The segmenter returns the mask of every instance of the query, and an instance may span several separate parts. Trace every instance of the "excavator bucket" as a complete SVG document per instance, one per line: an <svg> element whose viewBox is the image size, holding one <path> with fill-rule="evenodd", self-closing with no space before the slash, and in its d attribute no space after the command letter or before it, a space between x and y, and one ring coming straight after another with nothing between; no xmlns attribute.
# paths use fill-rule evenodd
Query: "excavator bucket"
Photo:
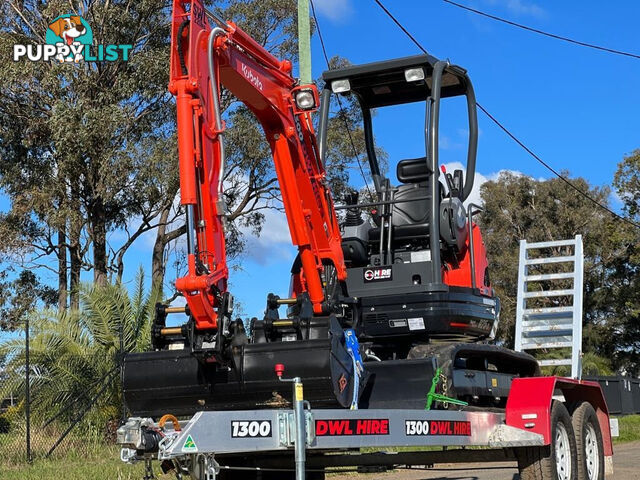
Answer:
<svg viewBox="0 0 640 480"><path fill-rule="evenodd" d="M291 390L288 384L281 383L275 373L275 364L284 364L286 377L300 377L304 384L305 398L317 406L332 407L347 407L352 403L353 395L359 396L361 391L354 391L354 367L352 357L346 348L342 329L334 318L326 319L325 338L284 342L270 342L246 344L237 349L233 354L233 361L225 366L198 358L189 349L169 350L130 354L124 358L124 395L128 408L134 415L155 416L171 413L175 415L190 415L200 410L224 410L283 407L291 404ZM359 384L366 384L366 376L361 376Z"/></svg>

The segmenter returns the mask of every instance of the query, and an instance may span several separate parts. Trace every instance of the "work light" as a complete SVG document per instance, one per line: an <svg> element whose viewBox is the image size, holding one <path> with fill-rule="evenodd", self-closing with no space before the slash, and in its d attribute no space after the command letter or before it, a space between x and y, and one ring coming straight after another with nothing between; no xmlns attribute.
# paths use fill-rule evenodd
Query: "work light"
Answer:
<svg viewBox="0 0 640 480"><path fill-rule="evenodd" d="M341 80L336 80L331 83L331 86L333 93L342 93L349 92L351 88L350 83L348 79L345 79Z"/></svg>
<svg viewBox="0 0 640 480"><path fill-rule="evenodd" d="M297 107L301 110L310 110L316 107L314 95L312 89L302 89L297 91L295 95L295 99Z"/></svg>
<svg viewBox="0 0 640 480"><path fill-rule="evenodd" d="M405 78L407 82L414 82L418 81L423 80L425 79L425 75L424 70L420 67L416 68L410 68L405 70L404 72Z"/></svg>

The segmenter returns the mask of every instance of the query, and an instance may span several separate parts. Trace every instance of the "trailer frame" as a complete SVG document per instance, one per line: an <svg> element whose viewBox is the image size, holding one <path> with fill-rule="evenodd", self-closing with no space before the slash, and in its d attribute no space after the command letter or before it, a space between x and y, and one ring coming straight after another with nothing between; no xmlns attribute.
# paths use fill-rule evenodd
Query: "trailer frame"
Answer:
<svg viewBox="0 0 640 480"><path fill-rule="evenodd" d="M582 402L589 402L596 412L602 436L606 475L612 473L612 446L607 407L599 383L556 377L514 378L504 412L478 409L465 410L335 409L314 409L303 399L302 383L293 381L294 397L293 408L198 412L182 426L173 425L165 427L156 452L145 452L144 429L159 429L153 419L134 417L118 430L118 443L123 446L121 460L131 462L144 459L149 465L152 458L178 466L200 480L214 480L222 469L256 469L296 470L296 480L304 480L306 470L351 466L387 467L397 465L431 465L436 463L495 462L517 459L519 448L544 448L552 444L551 408L554 401L564 402L569 411ZM441 447L433 451L400 451L393 454L363 453L359 449ZM471 449L467 447L486 447L482 449Z"/></svg>

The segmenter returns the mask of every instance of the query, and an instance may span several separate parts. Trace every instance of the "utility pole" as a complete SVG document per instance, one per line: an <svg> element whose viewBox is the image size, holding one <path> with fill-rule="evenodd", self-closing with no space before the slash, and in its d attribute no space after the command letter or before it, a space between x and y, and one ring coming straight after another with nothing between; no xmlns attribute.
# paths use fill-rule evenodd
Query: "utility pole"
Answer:
<svg viewBox="0 0 640 480"><path fill-rule="evenodd" d="M301 84L309 84L312 82L311 73L311 60L310 37L310 23L309 0L298 0L298 35L299 57L299 74Z"/></svg>

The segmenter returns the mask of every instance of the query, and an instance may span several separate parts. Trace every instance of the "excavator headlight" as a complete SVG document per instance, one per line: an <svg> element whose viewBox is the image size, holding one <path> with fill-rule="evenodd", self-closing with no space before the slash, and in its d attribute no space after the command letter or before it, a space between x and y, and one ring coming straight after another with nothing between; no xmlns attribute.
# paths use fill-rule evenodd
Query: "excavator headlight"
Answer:
<svg viewBox="0 0 640 480"><path fill-rule="evenodd" d="M423 68L419 67L418 68L414 68L406 69L404 72L406 81L409 82L413 82L423 80L425 79L425 74Z"/></svg>
<svg viewBox="0 0 640 480"><path fill-rule="evenodd" d="M297 91L295 95L295 100L296 104L299 109L304 111L309 110L316 108L314 92L310 89L303 89Z"/></svg>
<svg viewBox="0 0 640 480"><path fill-rule="evenodd" d="M342 80L336 80L331 83L331 88L334 94L335 93L342 93L349 92L351 88L350 83L348 79L344 79Z"/></svg>

